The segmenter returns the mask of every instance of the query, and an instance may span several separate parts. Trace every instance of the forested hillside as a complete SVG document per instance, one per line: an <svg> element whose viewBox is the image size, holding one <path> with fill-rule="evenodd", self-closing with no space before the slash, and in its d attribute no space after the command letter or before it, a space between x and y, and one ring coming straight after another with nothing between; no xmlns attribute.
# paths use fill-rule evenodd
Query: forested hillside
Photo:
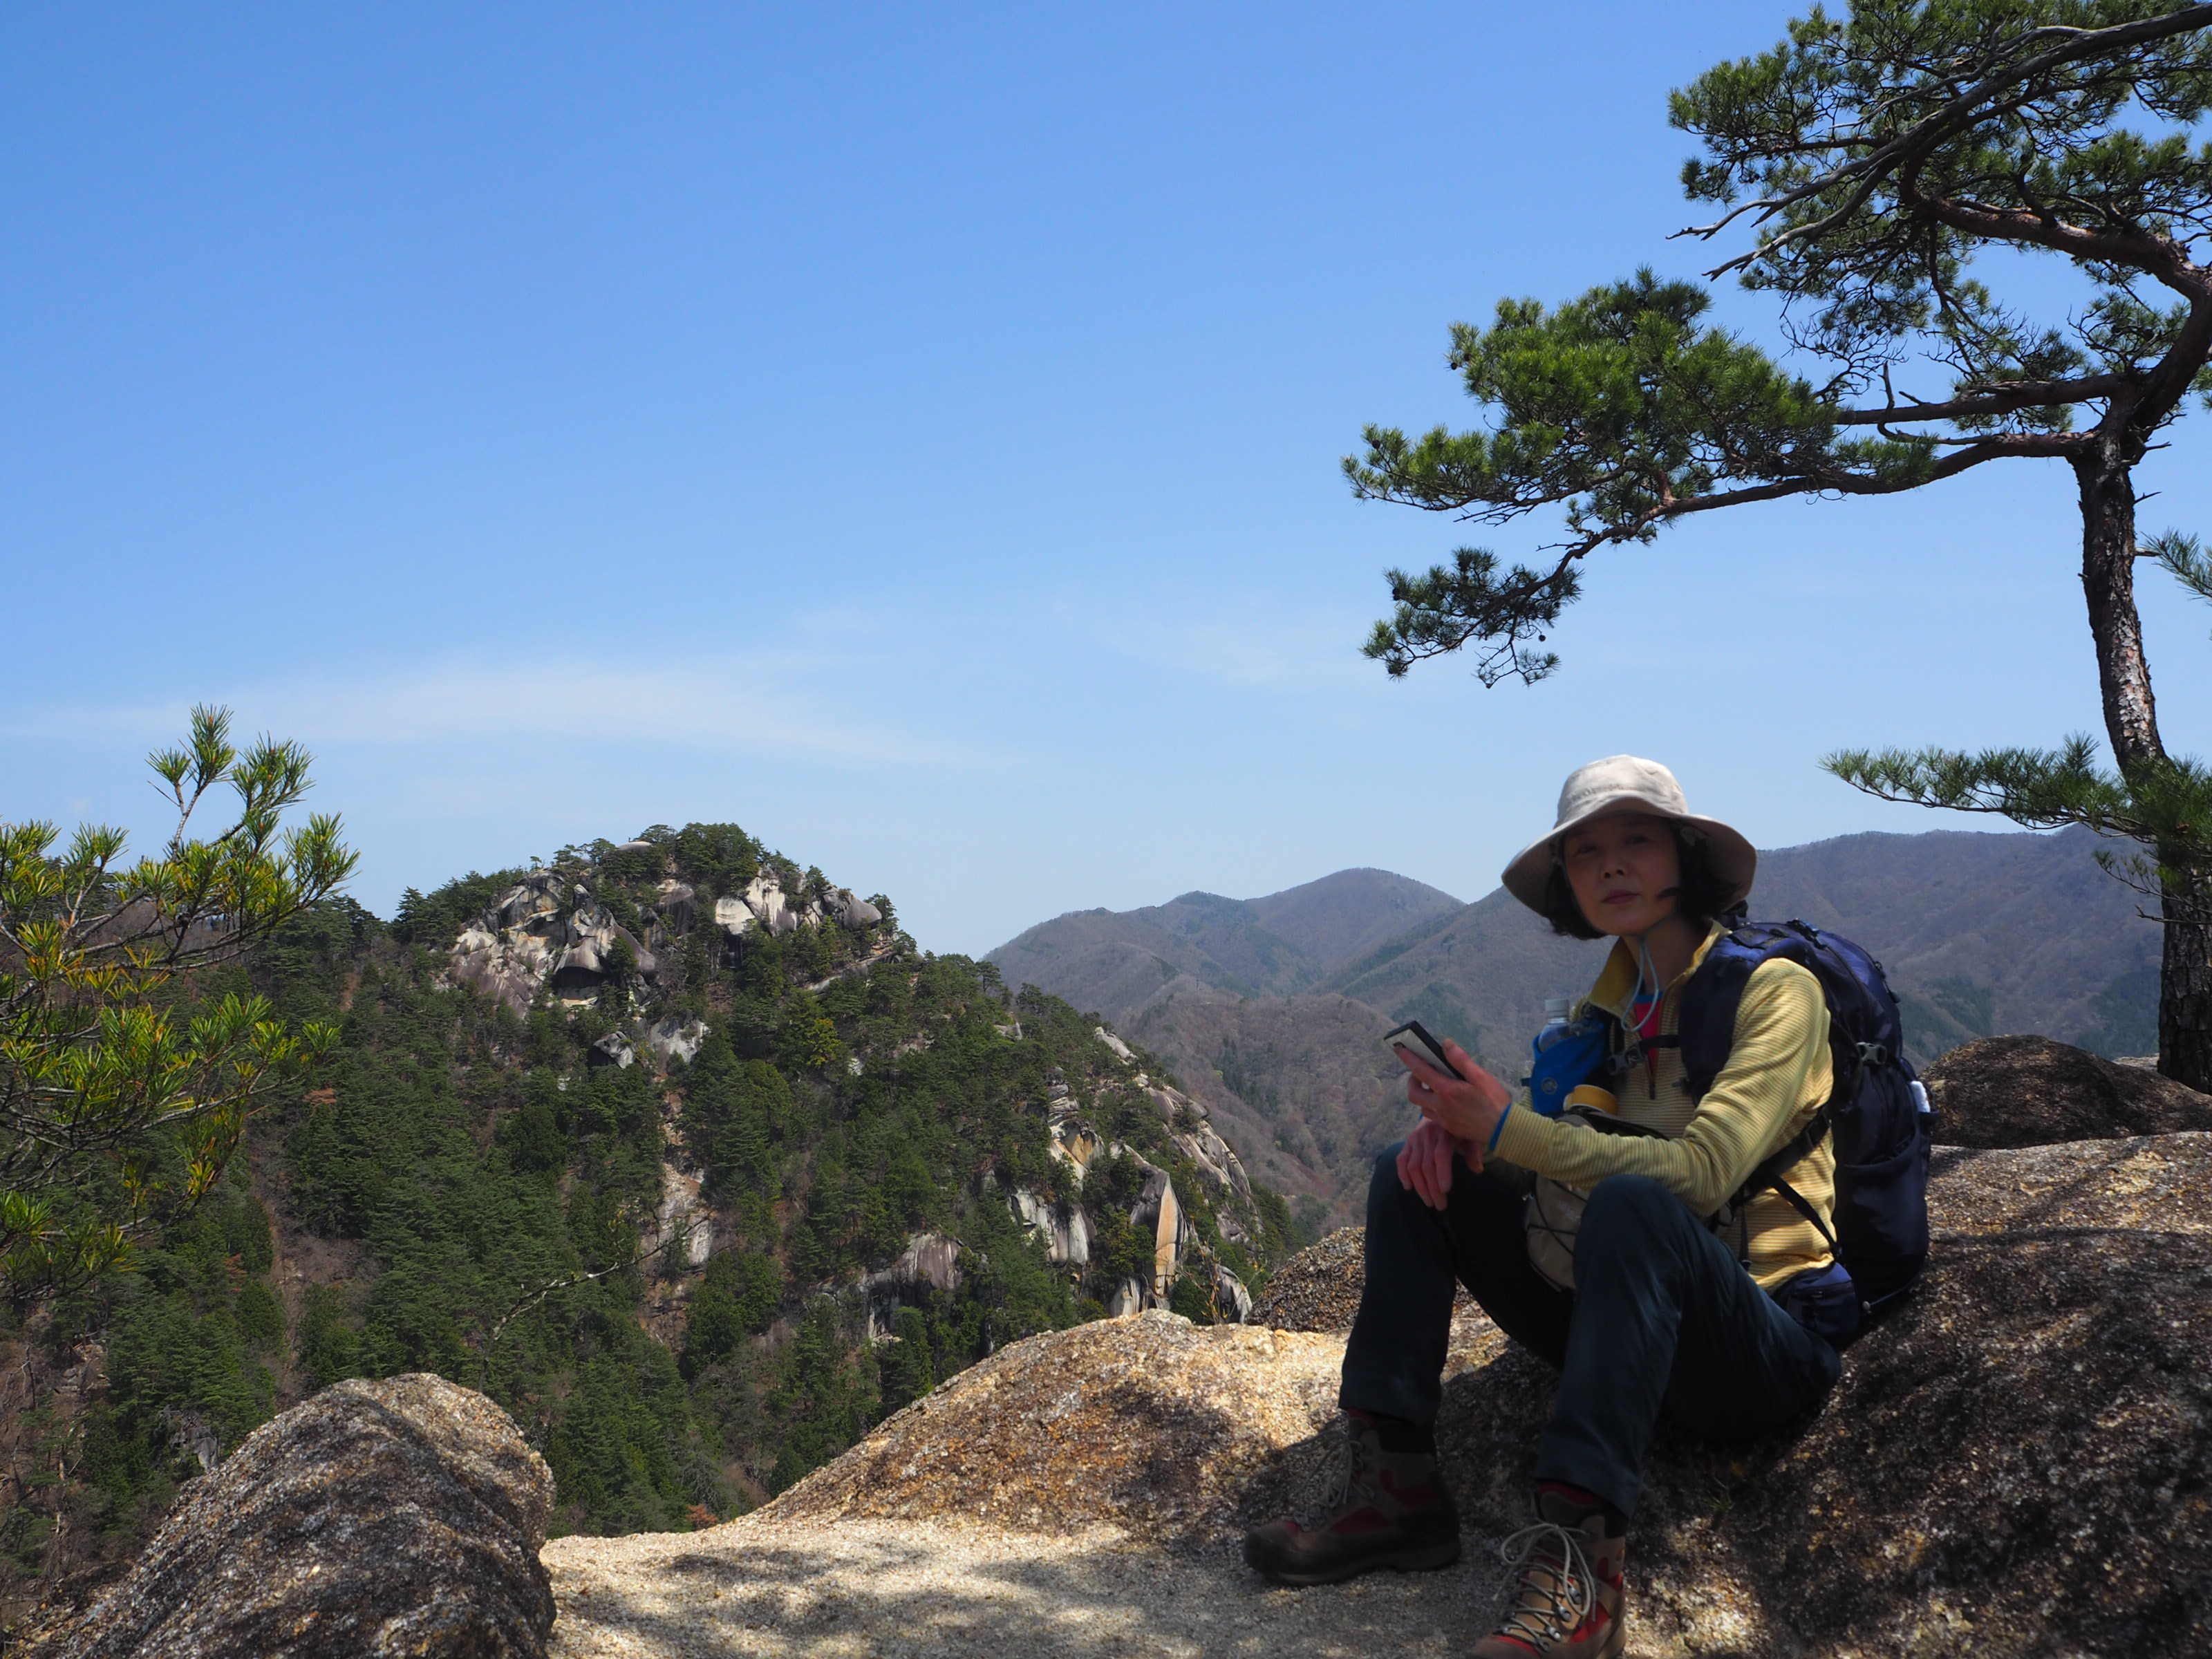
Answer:
<svg viewBox="0 0 2212 1659"><path fill-rule="evenodd" d="M470 876L407 899L390 925L345 901L310 911L244 967L199 976L182 994L206 998L250 978L286 1018L337 1018L343 1042L304 1091L260 1121L226 1181L191 1213L174 1215L135 1269L61 1312L3 1424L15 1483L3 1558L24 1576L76 1569L141 1540L183 1480L291 1401L339 1378L427 1369L485 1389L510 1410L556 1472L561 1530L679 1529L743 1510L836 1454L887 1413L1013 1337L1156 1303L1201 1319L1235 1317L1291 1238L1283 1200L1260 1187L1159 1066L1048 994L1008 994L991 965L919 950L881 896L865 902L723 824L567 849L547 867Z"/></svg>

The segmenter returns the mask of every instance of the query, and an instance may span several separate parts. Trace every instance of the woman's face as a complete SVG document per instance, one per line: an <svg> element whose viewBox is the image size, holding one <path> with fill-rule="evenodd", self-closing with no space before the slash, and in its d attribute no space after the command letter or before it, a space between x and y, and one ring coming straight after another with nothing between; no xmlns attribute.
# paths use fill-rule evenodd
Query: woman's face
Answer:
<svg viewBox="0 0 2212 1659"><path fill-rule="evenodd" d="M1562 842L1562 858L1569 884L1588 922L1602 933L1616 936L1643 934L1677 912L1680 862L1675 838L1665 819L1629 810L1605 815L1571 831Z"/></svg>

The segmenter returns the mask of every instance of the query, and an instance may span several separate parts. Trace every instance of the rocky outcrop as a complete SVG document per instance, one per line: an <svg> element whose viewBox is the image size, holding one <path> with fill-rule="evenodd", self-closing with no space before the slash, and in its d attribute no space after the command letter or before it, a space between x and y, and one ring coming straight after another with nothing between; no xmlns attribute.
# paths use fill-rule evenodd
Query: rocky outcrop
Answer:
<svg viewBox="0 0 2212 1659"><path fill-rule="evenodd" d="M1178 1275L1194 1270L1196 1231L1170 1172L1119 1140L1106 1140L1091 1125L1082 1101L1057 1077L1047 1085L1048 1149L1066 1173L1069 1185L1079 1195L1089 1169L1101 1155L1133 1161L1143 1174L1143 1184L1127 1218L1154 1241L1152 1273L1127 1279L1107 1296L1104 1306L1115 1316L1166 1304ZM1206 1109L1177 1090L1152 1083L1139 1072L1133 1081L1169 1130L1169 1140L1192 1164L1216 1199L1231 1200L1220 1206L1216 1217L1223 1237L1245 1243L1248 1233L1236 1210L1250 1203L1250 1185L1242 1163L1206 1121ZM1079 1202L1055 1207L1036 1194L1017 1191L1010 1198L1018 1217L1040 1238L1054 1264L1079 1267L1090 1261L1091 1226ZM1243 1284L1209 1256L1202 1265L1221 1317L1241 1320L1251 1303ZM1128 1061L1135 1056L1100 1027L1101 1038Z"/></svg>
<svg viewBox="0 0 2212 1659"><path fill-rule="evenodd" d="M646 1044L665 1066L678 1060L687 1064L694 1059L710 1029L703 1021L672 1015L651 1024L645 1032Z"/></svg>
<svg viewBox="0 0 2212 1659"><path fill-rule="evenodd" d="M1250 1319L1254 1304L1250 1293L1242 1281L1224 1266L1217 1262L1212 1265L1212 1289L1218 1318L1226 1323L1245 1323Z"/></svg>
<svg viewBox="0 0 2212 1659"><path fill-rule="evenodd" d="M1085 1212L1077 1205L1057 1205L1028 1188L1018 1188L1009 1195L1016 1217L1044 1243L1048 1260L1054 1266L1078 1269L1087 1266L1090 1260L1091 1228Z"/></svg>
<svg viewBox="0 0 2212 1659"><path fill-rule="evenodd" d="M1922 1285L1846 1354L1843 1380L1819 1414L1784 1433L1720 1445L1662 1428L1632 1546L1632 1650L1880 1656L1948 1652L2193 1656L2212 1649L2212 1583L2202 1572L2212 1520L2212 1133L2196 1133L2012 1150L1939 1148L1930 1190L1936 1249ZM1194 1328L1152 1312L1020 1342L941 1386L770 1507L796 1521L955 1519L1052 1534L1103 1522L1173 1548L1227 1552L1246 1524L1312 1501L1329 1473L1321 1429L1333 1412L1341 1338L1254 1327ZM1552 1374L1473 1312L1456 1321L1438 1435L1477 1552L1525 1522L1534 1446L1552 1401ZM1363 1266L1355 1233L1338 1233L1281 1272L1261 1307L1348 1320Z"/></svg>
<svg viewBox="0 0 2212 1659"><path fill-rule="evenodd" d="M469 923L448 951L447 976L526 1012L543 988L571 1005L592 1000L625 953L635 972L650 981L659 971L653 944L691 932L701 904L695 887L671 878L661 880L653 892L649 939L641 940L592 896L586 884L554 870L533 870ZM856 932L882 922L884 910L842 889L831 890L822 902L799 902L787 896L775 871L761 870L740 893L719 897L711 907L714 924L727 939L739 938L757 926L778 937L829 918Z"/></svg>
<svg viewBox="0 0 2212 1659"><path fill-rule="evenodd" d="M519 1012L527 1009L543 988L557 999L570 1002L590 1001L610 975L619 956L626 954L635 971L649 978L658 971L655 955L580 885L556 871L535 870L499 897L463 930L449 951L447 973L451 979L506 1002Z"/></svg>
<svg viewBox="0 0 2212 1659"><path fill-rule="evenodd" d="M800 915L786 896L777 876L773 872L764 871L757 875L739 896L744 907L763 928L773 935L781 936L793 933L800 923Z"/></svg>
<svg viewBox="0 0 2212 1659"><path fill-rule="evenodd" d="M1364 1230L1353 1228L1338 1229L1279 1267L1269 1278L1252 1310L1252 1322L1267 1326L1304 1332L1348 1332L1359 1304L1364 1274Z"/></svg>
<svg viewBox="0 0 2212 1659"><path fill-rule="evenodd" d="M421 1659L532 1659L543 1653L556 1610L539 1553L555 1492L551 1475L504 1413L484 1396L426 1374L336 1384L256 1431L213 1474L191 1483L143 1558L52 1650L81 1659L343 1659L353 1656L419 1656Z"/></svg>
<svg viewBox="0 0 2212 1659"><path fill-rule="evenodd" d="M964 1248L954 1238L933 1232L912 1235L902 1254L885 1267L868 1276L863 1282L870 1340L877 1340L890 1334L897 1309L908 1303L918 1301L931 1291L948 1295L957 1289L962 1275L960 1261Z"/></svg>
<svg viewBox="0 0 2212 1659"><path fill-rule="evenodd" d="M739 937L756 924L775 936L787 935L803 925L813 925L829 919L854 932L875 926L884 920L884 912L878 905L858 898L848 889L830 889L820 900L802 901L785 892L780 878L773 870L763 870L738 895L717 900L714 920L729 937Z"/></svg>
<svg viewBox="0 0 2212 1659"><path fill-rule="evenodd" d="M654 914L672 933L681 935L690 932L696 915L696 894L692 885L670 878L660 882L653 905Z"/></svg>
<svg viewBox="0 0 2212 1659"><path fill-rule="evenodd" d="M1173 1314L1152 1311L1013 1343L888 1419L869 1438L777 1499L776 1514L799 1519L969 1517L1048 1534L1082 1531L1104 1522L1164 1543L1215 1538L1234 1525L1243 1493L1284 1450L1309 1440L1334 1399L1340 1348L1333 1340L1233 1326L1197 1327Z"/></svg>
<svg viewBox="0 0 2212 1659"><path fill-rule="evenodd" d="M672 1275L704 1266L712 1252L714 1236L712 1212L703 1195L702 1178L666 1162L661 1165L662 1199L651 1224L644 1230L639 1243L645 1253L660 1252L659 1272Z"/></svg>
<svg viewBox="0 0 2212 1659"><path fill-rule="evenodd" d="M2051 1145L2078 1140L2212 1129L2212 1098L2142 1066L2121 1064L2039 1036L2006 1036L1978 1040L1953 1049L1931 1064L1923 1078L1937 1115L1937 1137L1948 1145L1987 1148Z"/></svg>
<svg viewBox="0 0 2212 1659"><path fill-rule="evenodd" d="M874 903L857 898L849 890L837 889L826 896L826 908L830 915L842 926L855 931L878 924L884 920L884 912Z"/></svg>

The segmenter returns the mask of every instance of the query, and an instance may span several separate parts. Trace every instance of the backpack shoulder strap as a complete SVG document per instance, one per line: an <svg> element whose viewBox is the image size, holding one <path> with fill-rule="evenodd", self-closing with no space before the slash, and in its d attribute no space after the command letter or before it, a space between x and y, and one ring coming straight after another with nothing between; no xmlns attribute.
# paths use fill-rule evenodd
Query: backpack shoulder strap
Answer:
<svg viewBox="0 0 2212 1659"><path fill-rule="evenodd" d="M1748 978L1757 968L1778 957L1794 961L1814 973L1831 1012L1831 1048L1834 1066L1831 1094L1799 1131L1759 1164L1728 1202L1727 1212L1738 1212L1761 1191L1774 1187L1834 1242L1808 1203L1781 1180L1781 1175L1818 1147L1832 1129L1835 1102L1855 1089L1862 1056L1837 1019L1835 976L1823 959L1821 936L1807 924L1793 921L1779 924L1745 924L1716 942L1685 988L1680 1020L1686 1073L1694 1097L1702 1099L1724 1066L1734 1040L1735 1020Z"/></svg>
<svg viewBox="0 0 2212 1659"><path fill-rule="evenodd" d="M1798 940L1788 927L1747 923L1716 941L1684 988L1678 1026L1685 1071L1693 1098L1702 1099L1724 1066L1733 1045L1736 1018L1747 981L1754 969Z"/></svg>

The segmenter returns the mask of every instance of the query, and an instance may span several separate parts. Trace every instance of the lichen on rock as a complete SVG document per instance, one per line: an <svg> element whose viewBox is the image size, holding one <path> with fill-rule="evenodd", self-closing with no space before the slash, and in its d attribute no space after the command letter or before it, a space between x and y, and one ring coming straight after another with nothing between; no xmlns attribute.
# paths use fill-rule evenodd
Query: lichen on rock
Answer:
<svg viewBox="0 0 2212 1659"><path fill-rule="evenodd" d="M553 1477L503 1411L484 1396L427 1373L334 1384L254 1431L212 1474L193 1482L141 1560L50 1650L81 1659L349 1659L350 1656L410 1656L416 1659L537 1659L556 1614L548 1576L538 1558L554 1498Z"/></svg>

